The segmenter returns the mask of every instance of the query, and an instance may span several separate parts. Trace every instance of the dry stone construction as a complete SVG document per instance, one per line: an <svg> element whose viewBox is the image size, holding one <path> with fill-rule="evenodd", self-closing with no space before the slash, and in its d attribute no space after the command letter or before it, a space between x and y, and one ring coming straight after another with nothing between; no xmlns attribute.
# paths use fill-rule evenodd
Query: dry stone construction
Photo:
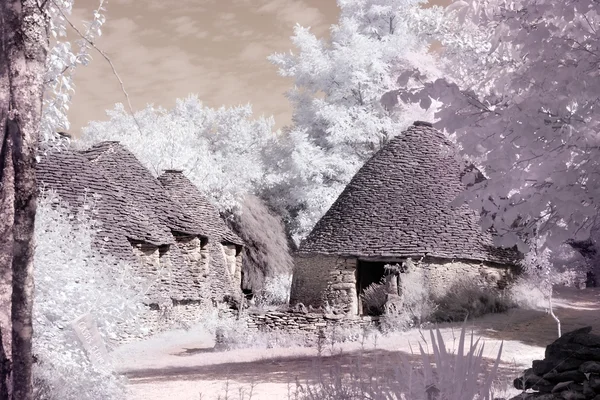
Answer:
<svg viewBox="0 0 600 400"><path fill-rule="evenodd" d="M141 276L147 277L155 284L150 288L148 305L155 313L148 313L149 323L166 310L178 309L177 318L195 320L203 305L224 302L229 297L239 297L241 290L242 240L229 229L215 208L179 170L166 170L157 178L137 160L135 156L118 142L101 142L84 151L64 151L51 154L41 160L37 168L39 189L54 190L74 212L86 203L95 211L95 218L101 225L93 245L102 253L134 265Z"/></svg>
<svg viewBox="0 0 600 400"><path fill-rule="evenodd" d="M588 399L600 400L600 336L591 333L593 327L587 326L564 334L558 339L546 347L544 360L534 360L531 368L524 371L523 375L514 380L514 387L525 392L510 400L554 400L577 399L583 400Z"/></svg>
<svg viewBox="0 0 600 400"><path fill-rule="evenodd" d="M429 286L434 295L441 295L458 278L470 276L493 286L504 286L516 270L516 261L519 257L516 250L493 247L491 234L481 232L478 213L465 204L454 206L453 201L466 188L461 178L475 167L460 158L454 145L429 123L417 121L407 130L393 139L362 167L302 244L296 256L290 304L300 303L317 307L333 306L349 315L365 314L360 295L371 283L378 283L386 274L393 288L397 288L403 274L387 275L384 266L388 264L402 263L409 258L425 269Z"/></svg>

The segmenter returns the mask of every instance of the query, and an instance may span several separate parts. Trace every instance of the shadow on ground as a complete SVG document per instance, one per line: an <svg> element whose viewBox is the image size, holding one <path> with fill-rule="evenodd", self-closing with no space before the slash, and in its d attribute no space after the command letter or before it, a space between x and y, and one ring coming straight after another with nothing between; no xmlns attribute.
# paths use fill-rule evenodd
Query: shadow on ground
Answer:
<svg viewBox="0 0 600 400"><path fill-rule="evenodd" d="M215 380L224 381L229 380L249 384L265 382L295 385L297 380L301 383L314 383L331 374L352 373L361 370L364 374L378 376L390 376L404 360L419 363L422 359L406 352L381 349L349 351L339 354L329 355L329 348L323 356L295 356L264 359L248 362L234 362L206 365L169 367L157 369L143 369L131 370L125 373L132 385L150 382L163 382L177 380L202 381ZM555 320L544 311L524 310L515 309L501 315L489 315L467 323L473 329L476 336L493 339L518 342L531 346L544 347L557 338L557 326ZM600 334L600 289L587 289L583 291L567 288L557 288L555 298L555 313L561 320L563 333L590 324L596 333ZM503 382L510 382L523 372L513 363L502 363L498 381ZM185 348L175 355L184 356L214 351L206 348ZM441 324L440 328L458 325ZM486 359L490 366L493 360Z"/></svg>
<svg viewBox="0 0 600 400"><path fill-rule="evenodd" d="M263 382L287 384L294 388L296 383L305 384L314 384L323 380L327 381L333 376L340 376L340 374L356 374L361 370L363 376L370 376L389 377L400 371L402 363L408 362L415 366L421 363L421 357L399 351L377 350L359 350L340 354L320 356L287 357L249 362L236 362L223 364L200 366L176 367L131 371L125 374L130 379L132 384L140 384L148 382L156 383L177 380L202 380L206 381L231 379L239 383L250 385ZM498 382L511 382L520 372L513 364L501 364ZM484 359L489 369L492 365L494 360Z"/></svg>

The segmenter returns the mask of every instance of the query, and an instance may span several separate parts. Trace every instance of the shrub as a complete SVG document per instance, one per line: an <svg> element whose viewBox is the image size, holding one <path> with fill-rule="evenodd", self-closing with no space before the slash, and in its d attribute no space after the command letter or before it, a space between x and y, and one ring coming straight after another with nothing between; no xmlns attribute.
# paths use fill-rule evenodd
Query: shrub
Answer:
<svg viewBox="0 0 600 400"><path fill-rule="evenodd" d="M262 307L288 305L292 278L292 274L281 274L274 277L265 278L265 283L263 289L256 295L256 306Z"/></svg>
<svg viewBox="0 0 600 400"><path fill-rule="evenodd" d="M539 283L535 282L536 281L525 276L526 277L519 277L511 286L508 292L508 294L513 302L520 308L538 310L547 310L549 305L549 300L547 295L540 287Z"/></svg>
<svg viewBox="0 0 600 400"><path fill-rule="evenodd" d="M242 284L245 289L250 289L254 292L258 292L262 289L267 289L265 285L275 282L282 276L283 282L292 272L293 262L284 225L280 218L270 211L266 204L257 196L246 194L243 202L241 212L230 216L229 221L232 228L245 243L243 258L243 280Z"/></svg>
<svg viewBox="0 0 600 400"><path fill-rule="evenodd" d="M378 283L373 283L364 289L363 293L361 293L360 297L363 304L364 312L368 315L372 315L376 316L381 315L385 312L385 306L388 299L388 290L387 285L383 279Z"/></svg>
<svg viewBox="0 0 600 400"><path fill-rule="evenodd" d="M402 312L406 314L408 318L408 327L420 326L423 322L427 321L430 316L435 310L436 306L432 299L428 284L426 280L424 269L420 268L413 263L411 259L407 259L404 263L404 272L400 277L400 289L402 305Z"/></svg>
<svg viewBox="0 0 600 400"><path fill-rule="evenodd" d="M93 210L87 202L77 216L68 212L52 192L40 196L36 219L35 234L36 246L34 258L34 276L36 284L34 293L33 318L34 335L32 348L37 360L34 366L35 399L43 400L125 399L124 379L113 373L99 371L90 363L71 327L70 323L82 314L89 313L93 315L102 338L107 341L118 338L125 326L136 326L135 318L142 309L144 283L133 274L130 266L98 255L92 247L92 237L96 227L90 215Z"/></svg>
<svg viewBox="0 0 600 400"><path fill-rule="evenodd" d="M424 351L423 343L419 343L420 368L416 368L405 358L398 358L397 362L387 370L377 364L375 374L367 371L359 356L349 373L344 371L341 365L337 365L324 372L320 365L315 368L318 375L315 383L307 383L303 385L297 382L295 394L295 398L306 400L348 400L369 399L394 400L398 399L413 400L486 400L492 399L492 386L498 370L503 346L501 345L492 368L487 370L484 363L483 354L484 345L471 334L470 345L466 342L466 325L462 326L457 352L448 351L439 329L430 330L430 344L433 354L434 368L432 368L430 355Z"/></svg>
<svg viewBox="0 0 600 400"><path fill-rule="evenodd" d="M386 307L386 312L381 324L383 331L387 333L395 331L400 331L417 326L420 326L427 321L436 308L436 306L432 299L428 284L425 275L425 271L419 267L409 258L401 265L386 265L386 269L394 273L398 274L399 278L398 288L400 293L399 300L393 307Z"/></svg>
<svg viewBox="0 0 600 400"><path fill-rule="evenodd" d="M476 318L491 313L501 313L517 306L509 295L496 289L482 286L476 279L470 278L463 278L453 283L444 295L434 299L438 306L431 316L431 321L436 322L454 322L472 318Z"/></svg>

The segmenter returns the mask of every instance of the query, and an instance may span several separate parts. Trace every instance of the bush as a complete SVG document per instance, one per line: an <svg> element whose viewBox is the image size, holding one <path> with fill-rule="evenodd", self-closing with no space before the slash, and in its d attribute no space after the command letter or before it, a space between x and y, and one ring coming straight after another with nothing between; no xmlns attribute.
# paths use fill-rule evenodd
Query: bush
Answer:
<svg viewBox="0 0 600 400"><path fill-rule="evenodd" d="M271 278L266 278L263 289L256 295L256 305L260 307L264 307L286 305L288 305L292 279L292 275L288 274L281 274Z"/></svg>
<svg viewBox="0 0 600 400"><path fill-rule="evenodd" d="M106 341L117 339L126 326L132 327L136 325L136 317L142 310L142 295L146 285L132 273L130 266L98 255L92 247L93 232L96 228L90 214L89 204L77 215L70 214L52 192L40 197L36 218L35 233L34 277L36 283L34 292L33 319L34 336L33 341L33 351L37 359L34 368L35 398L41 400L66 400L125 399L124 379L114 373L100 371L90 363L70 324L76 318L87 313L92 314L102 338Z"/></svg>
<svg viewBox="0 0 600 400"><path fill-rule="evenodd" d="M382 329L386 333L405 330L416 326L420 326L427 321L436 308L431 296L428 284L425 277L425 271L414 264L410 257L401 265L387 265L386 269L395 273L399 274L399 302L392 307L387 306L385 315L381 322Z"/></svg>
<svg viewBox="0 0 600 400"><path fill-rule="evenodd" d="M492 288L482 286L476 279L470 278L463 278L453 283L448 290L446 294L438 298L434 299L438 306L430 318L432 322L455 322L464 320L467 318L476 318L491 313L501 313L517 306L508 294Z"/></svg>
<svg viewBox="0 0 600 400"><path fill-rule="evenodd" d="M370 285L361 293L360 298L363 303L363 311L368 315L378 316L384 314L386 305L388 298L388 289L384 279L383 279L378 283L374 283Z"/></svg>
<svg viewBox="0 0 600 400"><path fill-rule="evenodd" d="M402 304L402 312L406 314L408 318L408 327L420 326L422 323L426 322L435 310L437 306L432 299L428 284L425 277L425 271L414 264L410 258L404 264L404 272L401 276L400 283L400 289Z"/></svg>
<svg viewBox="0 0 600 400"><path fill-rule="evenodd" d="M547 310L549 305L549 300L548 296L540 287L539 283L528 277L519 277L511 286L508 292L511 299L519 308L537 310Z"/></svg>
<svg viewBox="0 0 600 400"><path fill-rule="evenodd" d="M230 224L233 229L245 243L243 258L243 288L255 291L274 289L265 287L270 283L277 285L280 278L283 282L292 272L293 262L284 225L280 218L270 211L267 205L257 196L248 194L244 197L241 212L229 217ZM287 298L289 291L281 296ZM281 302L286 303L287 299Z"/></svg>

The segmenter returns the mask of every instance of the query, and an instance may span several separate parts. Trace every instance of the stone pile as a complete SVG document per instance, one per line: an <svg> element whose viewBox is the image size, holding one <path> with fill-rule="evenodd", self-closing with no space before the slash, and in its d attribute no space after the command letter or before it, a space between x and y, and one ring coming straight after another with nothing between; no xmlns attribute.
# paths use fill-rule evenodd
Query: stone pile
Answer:
<svg viewBox="0 0 600 400"><path fill-rule="evenodd" d="M522 376L514 380L514 387L520 390L530 390L534 392L525 392L509 400L600 400L600 335L591 334L592 327L588 326L562 335L561 337L546 347L544 360L534 360L530 369L525 370Z"/></svg>

